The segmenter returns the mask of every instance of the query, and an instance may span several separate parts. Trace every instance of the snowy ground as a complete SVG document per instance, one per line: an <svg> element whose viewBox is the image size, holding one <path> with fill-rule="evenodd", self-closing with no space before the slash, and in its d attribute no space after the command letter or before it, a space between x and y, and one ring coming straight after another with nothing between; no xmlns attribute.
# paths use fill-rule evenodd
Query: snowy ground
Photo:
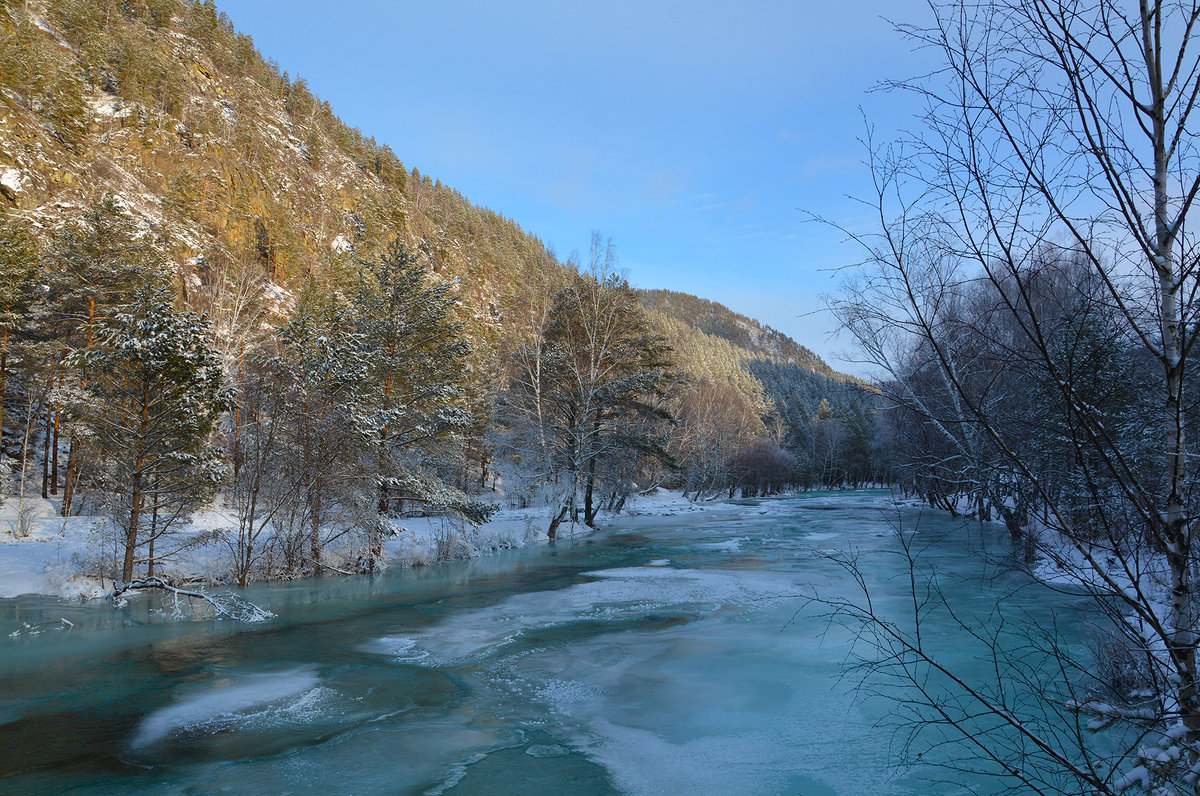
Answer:
<svg viewBox="0 0 1200 796"><path fill-rule="evenodd" d="M113 584L80 574L89 570L88 562L101 542L97 531L103 520L99 516L59 517L60 501L26 497L23 503L9 496L0 507L0 599L32 594L87 598L102 596ZM523 509L501 509L490 522L474 530L442 518L407 519L397 526L397 535L384 543L385 560L394 567L438 561L440 549L459 557L546 541L547 508ZM162 570L171 578L228 583L231 559L228 546L219 540L177 554ZM697 504L684 499L679 492L662 491L632 500L624 514L638 516L664 516L703 511L712 504ZM215 508L197 513L184 533L198 535L237 525L231 512ZM590 531L585 525L563 525L558 534L564 538Z"/></svg>

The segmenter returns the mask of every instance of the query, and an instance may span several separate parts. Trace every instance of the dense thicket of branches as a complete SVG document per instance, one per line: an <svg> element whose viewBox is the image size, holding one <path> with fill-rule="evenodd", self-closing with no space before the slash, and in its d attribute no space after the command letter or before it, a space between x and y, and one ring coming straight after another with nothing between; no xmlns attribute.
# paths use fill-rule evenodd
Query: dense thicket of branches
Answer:
<svg viewBox="0 0 1200 796"><path fill-rule="evenodd" d="M1020 652L993 645L1001 676L986 697L970 694L970 711L950 716L934 682L948 674L921 653L919 635L888 633L880 670L919 687L927 674L923 714L940 740L948 730L973 751L961 765L995 771L1039 792L1117 792L1134 785L1169 792L1200 789L1200 692L1197 680L1197 479L1194 345L1200 332L1200 275L1194 238L1186 223L1200 187L1200 153L1194 142L1200 59L1194 34L1200 11L1195 3L1013 0L992 4L933 3L934 23L903 30L942 57L942 67L924 79L901 85L926 101L925 129L895 148L871 150L880 233L859 239L869 260L836 310L870 361L881 368L887 409L883 420L898 479L933 505L1003 517L1025 557L1048 562L1110 613L1120 644L1108 647L1100 661L1137 675L1108 685L1076 679L1095 668L1051 644L1045 651L1063 686L1015 699L1005 691L1004 666L1019 667ZM1047 700L1073 687L1086 695L1071 704L1079 733L1033 730L1063 706ZM1087 741L1084 726L1113 729L1109 747ZM873 626L896 629L871 611L857 612ZM1021 757L1029 743L1038 747L1035 759ZM1022 743L1003 744L1014 731Z"/></svg>

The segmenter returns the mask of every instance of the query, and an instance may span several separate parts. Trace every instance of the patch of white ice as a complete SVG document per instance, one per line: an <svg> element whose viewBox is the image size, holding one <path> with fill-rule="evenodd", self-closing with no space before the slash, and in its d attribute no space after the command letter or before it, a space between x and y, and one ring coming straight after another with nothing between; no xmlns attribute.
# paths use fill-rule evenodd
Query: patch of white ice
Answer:
<svg viewBox="0 0 1200 796"><path fill-rule="evenodd" d="M260 716L256 709L298 696L305 702L320 681L313 666L305 666L278 672L246 675L230 684L224 684L204 689L173 704L153 711L140 724L131 741L131 748L140 749L162 741L178 731L222 728L239 719L247 720Z"/></svg>

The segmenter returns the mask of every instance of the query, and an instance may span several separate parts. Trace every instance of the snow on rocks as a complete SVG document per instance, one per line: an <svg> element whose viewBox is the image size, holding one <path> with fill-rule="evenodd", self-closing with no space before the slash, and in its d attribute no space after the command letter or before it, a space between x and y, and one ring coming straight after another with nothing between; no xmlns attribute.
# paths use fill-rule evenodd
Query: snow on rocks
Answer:
<svg viewBox="0 0 1200 796"><path fill-rule="evenodd" d="M262 287L262 297L270 313L277 315L283 315L294 305L295 295L287 289L268 281Z"/></svg>
<svg viewBox="0 0 1200 796"><path fill-rule="evenodd" d="M15 205L18 201L18 195L24 191L22 176L20 172L14 168L5 168L0 174L0 194Z"/></svg>
<svg viewBox="0 0 1200 796"><path fill-rule="evenodd" d="M631 516L673 516L679 514L705 511L706 504L692 501L684 497L681 491L660 489L649 495L640 495L625 510L625 514Z"/></svg>
<svg viewBox="0 0 1200 796"><path fill-rule="evenodd" d="M123 100L105 95L96 95L89 100L89 104L94 117L98 119L120 119L132 116L133 112Z"/></svg>

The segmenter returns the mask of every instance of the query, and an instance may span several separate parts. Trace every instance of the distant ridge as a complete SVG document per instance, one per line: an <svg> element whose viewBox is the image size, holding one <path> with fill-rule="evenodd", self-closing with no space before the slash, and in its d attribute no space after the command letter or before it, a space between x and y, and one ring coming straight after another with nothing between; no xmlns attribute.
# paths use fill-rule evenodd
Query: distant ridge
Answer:
<svg viewBox="0 0 1200 796"><path fill-rule="evenodd" d="M721 338L757 356L799 366L807 370L838 382L850 382L862 384L862 380L835 370L816 354L787 335L754 319L736 312L717 302L673 290L659 289L643 289L638 292L644 307L680 321L701 332Z"/></svg>

